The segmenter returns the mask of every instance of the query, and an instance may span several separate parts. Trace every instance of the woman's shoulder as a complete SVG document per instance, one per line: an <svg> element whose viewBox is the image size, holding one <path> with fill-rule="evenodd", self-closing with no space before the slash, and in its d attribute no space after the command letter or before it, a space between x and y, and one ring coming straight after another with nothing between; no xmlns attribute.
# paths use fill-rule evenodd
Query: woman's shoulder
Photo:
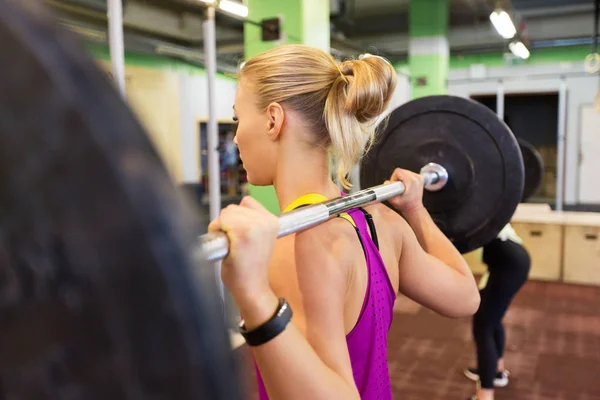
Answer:
<svg viewBox="0 0 600 400"><path fill-rule="evenodd" d="M338 248L343 249L349 246L351 247L355 245L358 239L355 229L351 222L344 218L334 218L324 223L318 225L307 230L296 234L294 242L296 248L304 248L308 246L310 248L317 243L320 245L315 248L326 252L329 249Z"/></svg>
<svg viewBox="0 0 600 400"><path fill-rule="evenodd" d="M402 217L394 210L382 203L376 203L370 205L366 207L366 211L374 217L391 218L393 219L398 218L402 219Z"/></svg>
<svg viewBox="0 0 600 400"><path fill-rule="evenodd" d="M331 259L340 261L344 261L356 246L359 243L356 231L350 222L341 218L333 218L333 219L303 231L287 236L281 238L277 241L274 256L279 259L285 259L291 262L296 259L306 260Z"/></svg>
<svg viewBox="0 0 600 400"><path fill-rule="evenodd" d="M341 272L345 275L350 269L355 262L356 258L362 255L363 251L356 230L350 222L342 218L334 218L326 222L302 232L295 234L293 242L293 250L296 262L301 264L301 266L308 274L311 269L315 269L320 274L329 274L336 275Z"/></svg>
<svg viewBox="0 0 600 400"><path fill-rule="evenodd" d="M377 203L367 207L366 210L372 217L377 227L378 231L382 229L395 233L403 231L406 229L410 229L410 227L404 218L399 213L387 206L381 203Z"/></svg>
<svg viewBox="0 0 600 400"><path fill-rule="evenodd" d="M393 249L393 253L386 253L388 257L399 257L401 253L403 245L403 240L412 229L406 220L397 212L393 209L381 203L377 203L366 208L366 211L372 216L380 245L381 249ZM382 256L386 255L382 253Z"/></svg>

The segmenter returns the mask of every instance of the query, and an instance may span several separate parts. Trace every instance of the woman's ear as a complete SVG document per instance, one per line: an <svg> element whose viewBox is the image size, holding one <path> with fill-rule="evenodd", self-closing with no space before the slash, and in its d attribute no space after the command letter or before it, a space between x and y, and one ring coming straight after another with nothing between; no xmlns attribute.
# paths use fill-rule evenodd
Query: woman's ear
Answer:
<svg viewBox="0 0 600 400"><path fill-rule="evenodd" d="M268 119L267 124L267 131L268 135L272 140L276 140L279 136L281 132L285 119L285 111L282 106L278 103L271 103L267 108L267 115Z"/></svg>

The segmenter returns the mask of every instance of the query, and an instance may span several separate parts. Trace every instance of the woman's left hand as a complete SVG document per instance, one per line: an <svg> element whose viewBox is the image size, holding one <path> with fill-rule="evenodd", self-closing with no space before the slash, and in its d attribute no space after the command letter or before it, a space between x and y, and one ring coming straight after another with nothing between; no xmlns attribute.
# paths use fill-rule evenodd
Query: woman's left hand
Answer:
<svg viewBox="0 0 600 400"><path fill-rule="evenodd" d="M221 274L222 281L236 299L251 299L256 298L270 291L268 276L269 261L272 255L279 228L279 219L268 211L258 201L248 196L241 201L240 205L231 205L224 209L216 220L209 225L209 232L222 231L227 234L230 244L228 256L223 260Z"/></svg>

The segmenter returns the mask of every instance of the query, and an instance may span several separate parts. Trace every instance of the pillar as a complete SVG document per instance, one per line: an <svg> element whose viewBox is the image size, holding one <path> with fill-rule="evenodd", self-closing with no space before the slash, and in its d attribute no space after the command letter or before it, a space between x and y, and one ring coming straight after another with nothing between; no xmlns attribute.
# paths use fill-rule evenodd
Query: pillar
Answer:
<svg viewBox="0 0 600 400"><path fill-rule="evenodd" d="M304 44L319 48L329 52L330 38L329 1L321 0L246 0L249 11L248 18L244 26L245 59L283 44ZM279 214L279 204L273 187L258 187L249 185L249 194L260 202L272 213ZM281 41L262 42L260 22L265 19L270 19L280 17L281 23Z"/></svg>
<svg viewBox="0 0 600 400"><path fill-rule="evenodd" d="M413 98L417 98L432 95L447 93L447 79L449 64L449 46L447 38L447 34L449 19L449 0L411 0L409 19L409 64Z"/></svg>

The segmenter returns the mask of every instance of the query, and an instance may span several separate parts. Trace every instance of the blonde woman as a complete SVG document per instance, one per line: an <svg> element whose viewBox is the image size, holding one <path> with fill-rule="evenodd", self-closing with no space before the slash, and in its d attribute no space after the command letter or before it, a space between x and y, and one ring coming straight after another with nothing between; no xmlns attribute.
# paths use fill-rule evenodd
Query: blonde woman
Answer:
<svg viewBox="0 0 600 400"><path fill-rule="evenodd" d="M397 169L390 181L401 180L407 185L407 193L390 201L405 217L380 204L358 209L307 231L275 240L279 221L252 198L245 198L239 206L229 206L210 226L210 231L221 230L228 234L231 244L230 254L223 264L222 277L244 317L240 329L254 353L261 399L391 399L391 386L387 363L387 334L393 317L393 304L398 292L445 316L462 317L474 314L480 302L475 280L462 256L436 226L422 204L422 178L413 172ZM241 71L234 109L238 126L235 140L250 183L259 186L274 185L282 212L341 195L338 186L330 179L329 161L332 156L339 181L348 189L347 175L373 137L374 121L385 111L396 84L396 71L386 60L376 56L366 56L337 64L331 56L320 50L299 44L279 47L248 60Z"/></svg>

